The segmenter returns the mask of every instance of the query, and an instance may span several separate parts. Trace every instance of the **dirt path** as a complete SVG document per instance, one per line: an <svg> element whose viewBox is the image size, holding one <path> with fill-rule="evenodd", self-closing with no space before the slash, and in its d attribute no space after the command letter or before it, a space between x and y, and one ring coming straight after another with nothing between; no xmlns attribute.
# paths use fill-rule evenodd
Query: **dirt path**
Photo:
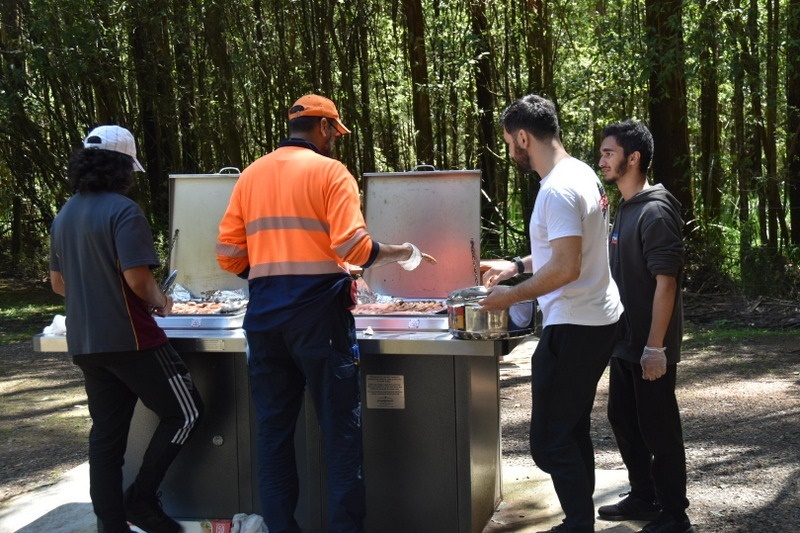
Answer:
<svg viewBox="0 0 800 533"><path fill-rule="evenodd" d="M698 327L690 328L677 381L688 457L690 515L704 533L781 531L800 531L800 332L743 335L712 344ZM86 439L90 425L80 373L66 355L33 353L30 343L0 345L0 506L11 497L56 480L59 474L86 460ZM501 401L504 461L534 468L528 452L528 429L530 406L529 367L525 358L503 363ZM593 435L596 445L597 467L605 469L623 468L605 417L607 379L602 378L593 415Z"/></svg>
<svg viewBox="0 0 800 533"><path fill-rule="evenodd" d="M0 503L22 493L53 482L64 472L86 461L88 432L91 424L86 403L82 374L66 354L49 354L35 353L30 343L0 344L0 457Z"/></svg>
<svg viewBox="0 0 800 533"><path fill-rule="evenodd" d="M714 533L785 531L800 531L800 333L731 337L712 346L699 332L689 335L679 369L677 394L681 409L687 453L689 514L701 532ZM529 361L517 359L503 364L501 402L504 461L535 468L528 452L528 429L530 404ZM605 415L609 376L607 371L600 383L593 413L593 438L596 449L596 467L602 469L624 469Z"/></svg>

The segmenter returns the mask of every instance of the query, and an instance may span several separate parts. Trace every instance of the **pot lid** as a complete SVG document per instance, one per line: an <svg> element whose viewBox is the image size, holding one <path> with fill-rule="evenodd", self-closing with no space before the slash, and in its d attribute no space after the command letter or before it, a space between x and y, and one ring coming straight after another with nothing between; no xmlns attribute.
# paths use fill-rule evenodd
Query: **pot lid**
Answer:
<svg viewBox="0 0 800 533"><path fill-rule="evenodd" d="M488 289L482 285L478 285L454 291L449 295L447 300L448 304L466 303L475 302L484 298L488 293Z"/></svg>

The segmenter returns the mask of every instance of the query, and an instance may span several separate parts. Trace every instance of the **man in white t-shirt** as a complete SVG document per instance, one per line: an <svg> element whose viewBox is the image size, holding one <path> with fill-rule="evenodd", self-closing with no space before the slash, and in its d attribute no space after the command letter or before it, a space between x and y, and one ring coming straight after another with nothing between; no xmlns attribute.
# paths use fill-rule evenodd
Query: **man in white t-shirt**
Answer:
<svg viewBox="0 0 800 533"><path fill-rule="evenodd" d="M594 455L590 432L590 415L599 379L609 361L615 337L616 324L623 310L618 291L609 269L607 241L608 223L608 203L602 183L588 165L570 156L562 145L555 106L551 101L536 95L528 95L511 104L500 119L511 156L522 173L536 173L542 180L536 199L530 225L531 255L492 268L484 274L484 284L492 289L480 305L489 310L503 309L523 300L537 299L543 315L543 332L532 358L532 409L530 439L532 457L539 468L550 475L566 518L549 532L594 533ZM533 275L515 286L497 284L527 270Z"/></svg>

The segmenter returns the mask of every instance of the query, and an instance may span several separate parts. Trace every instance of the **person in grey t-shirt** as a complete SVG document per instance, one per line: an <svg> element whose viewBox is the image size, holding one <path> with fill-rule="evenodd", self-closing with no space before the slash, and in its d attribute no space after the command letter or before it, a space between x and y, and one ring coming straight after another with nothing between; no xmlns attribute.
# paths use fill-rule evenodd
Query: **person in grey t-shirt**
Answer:
<svg viewBox="0 0 800 533"><path fill-rule="evenodd" d="M93 129L70 160L68 174L75 193L57 214L51 229L50 281L54 291L66 297L67 350L84 374L89 409L93 423L89 439L90 494L101 533L130 533L129 522L148 532L170 533L182 531L181 525L163 513L156 493L168 468L192 432L204 408L186 366L152 316L153 310L163 317L170 313L173 299L162 291L150 271L159 264L148 222L139 206L124 194L133 186L133 170L144 171L138 161L133 136L126 128L110 125ZM159 424L152 437L135 480L122 494L122 466L134 407L139 399L159 416Z"/></svg>

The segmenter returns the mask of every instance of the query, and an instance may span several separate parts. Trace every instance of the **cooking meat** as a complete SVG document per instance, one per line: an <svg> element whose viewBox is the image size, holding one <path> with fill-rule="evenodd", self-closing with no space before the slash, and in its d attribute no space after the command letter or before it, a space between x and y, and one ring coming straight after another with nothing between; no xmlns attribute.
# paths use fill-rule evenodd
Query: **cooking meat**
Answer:
<svg viewBox="0 0 800 533"><path fill-rule="evenodd" d="M188 302L177 302L173 304L172 310L172 314L182 315L191 314L219 314L225 306L225 303L215 302L196 302L190 301Z"/></svg>
<svg viewBox="0 0 800 533"><path fill-rule="evenodd" d="M408 301L404 300L398 300L394 301L379 303L368 303L357 305L353 310L353 314L362 315L377 315L400 314L434 314L445 310L445 305L441 301L431 300Z"/></svg>

